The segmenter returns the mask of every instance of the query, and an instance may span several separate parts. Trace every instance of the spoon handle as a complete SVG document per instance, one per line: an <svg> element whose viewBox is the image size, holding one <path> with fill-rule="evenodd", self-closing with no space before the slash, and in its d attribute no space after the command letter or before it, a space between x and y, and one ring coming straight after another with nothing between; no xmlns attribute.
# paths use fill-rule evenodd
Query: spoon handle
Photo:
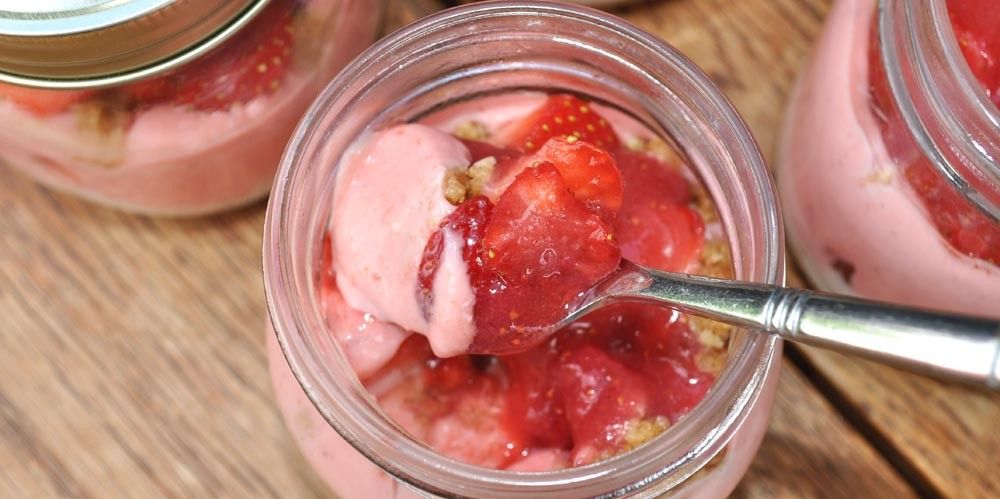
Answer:
<svg viewBox="0 0 1000 499"><path fill-rule="evenodd" d="M635 269L646 276L633 275L633 286L624 286L612 293L620 298L665 303L682 311L778 335L784 339L860 356L920 372L987 386L992 389L1000 389L1000 320L945 313L798 289L664 272L648 269Z"/></svg>

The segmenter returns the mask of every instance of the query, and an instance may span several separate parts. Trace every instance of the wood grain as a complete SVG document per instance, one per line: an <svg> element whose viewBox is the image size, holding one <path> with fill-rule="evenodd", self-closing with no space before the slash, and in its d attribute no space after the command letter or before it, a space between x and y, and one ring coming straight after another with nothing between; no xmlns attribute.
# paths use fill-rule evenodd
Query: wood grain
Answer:
<svg viewBox="0 0 1000 499"><path fill-rule="evenodd" d="M783 369L769 430L757 456L733 497L741 499L758 498L798 498L851 499L876 496L897 498L914 497L916 493L873 448L838 415L836 411L793 365L786 363Z"/></svg>
<svg viewBox="0 0 1000 499"><path fill-rule="evenodd" d="M0 382L0 497L322 497L328 494L297 452L274 407L264 353L263 326L265 320L260 263L263 204L202 220L156 220L113 212L40 187L0 166ZM847 407L835 407L794 365L786 363L772 423L759 456L737 493L737 497L828 497L907 496L913 493L885 458L853 427L855 406L871 408L871 426L893 421L895 406L919 419L908 406L884 404L893 399L893 382L913 383L912 379L885 377L884 389L862 396L864 370L842 367L810 355L817 368L810 376L828 372L859 384L843 385ZM618 13L676 44L700 64L733 100L755 132L766 157L772 152L786 94L829 5L825 0L666 0L637 4ZM938 427L944 420L914 421L894 444L906 465L927 474L937 491L961 491L968 479L994 486L988 464L959 474L960 462L923 438L931 434L938 444L957 436ZM387 9L385 32L439 8L435 0L391 0ZM977 411L996 420L996 407L964 402L950 406L962 424ZM984 427L981 422L966 434L969 456L982 457L996 448L977 448ZM946 470L955 480L934 479L931 467ZM930 452L926 466L910 454Z"/></svg>
<svg viewBox="0 0 1000 499"><path fill-rule="evenodd" d="M853 423L867 433L881 451L899 464L925 495L973 498L994 498L1000 496L1000 476L997 472L1000 459L1000 394L938 381L869 362L809 348L801 348L809 367L816 369L823 391L840 403L841 409Z"/></svg>

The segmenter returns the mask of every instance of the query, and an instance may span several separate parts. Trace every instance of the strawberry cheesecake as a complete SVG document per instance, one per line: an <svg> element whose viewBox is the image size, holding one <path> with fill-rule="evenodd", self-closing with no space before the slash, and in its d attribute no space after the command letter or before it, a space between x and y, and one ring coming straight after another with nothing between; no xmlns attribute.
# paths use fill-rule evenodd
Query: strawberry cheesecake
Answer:
<svg viewBox="0 0 1000 499"><path fill-rule="evenodd" d="M916 139L904 116L925 110L927 105L902 107L889 83L880 35L923 37L919 45L936 54L953 53L968 66L955 72L935 66L930 54L920 52L906 56L889 67L889 75L900 76L911 68L930 63L932 79L939 85L968 81L968 94L927 96L908 78L902 78L899 88L923 103L947 98L951 115L964 115L971 109L998 117L1000 100L1000 4L984 0L948 0L932 10L926 5L911 6L910 10L928 18L908 28L903 35L880 33L875 0L839 0L834 7L810 65L805 70L792 96L779 150L777 175L792 246L812 282L827 290L962 312L996 315L1000 284L1000 222L954 187ZM954 157L957 175L997 209L1000 184L970 167L968 157ZM994 128L956 129L952 142L984 144L987 155L1000 132ZM907 4L887 0L883 10L904 12ZM921 114L922 126L932 130L944 126ZM920 32L936 25L951 29L943 35ZM896 40L897 46L916 46L905 40Z"/></svg>
<svg viewBox="0 0 1000 499"><path fill-rule="evenodd" d="M350 148L338 167L330 226L323 240L320 273L320 301L330 331L361 381L385 412L407 432L448 457L479 466L516 471L544 471L589 464L637 448L681 420L705 396L725 363L731 327L646 304L619 304L604 308L551 335L539 333L558 320L575 297L617 268L623 257L653 268L732 278L732 262L713 201L671 146L619 111L569 95L525 92L487 97L452 105L417 122L376 131ZM346 463L343 441L318 421L272 341L271 352L275 388L290 427L321 474L334 484L333 463ZM754 444L734 460L747 465ZM761 433L766 420L757 419L748 426ZM384 488L393 482L372 478Z"/></svg>
<svg viewBox="0 0 1000 499"><path fill-rule="evenodd" d="M333 74L371 40L377 21L378 7L361 0L272 0L242 29L211 52L167 73L112 87L78 90L48 90L0 84L0 124L0 162L54 187L103 203L136 212L173 215L199 214L234 207L266 195L287 139L305 108Z"/></svg>

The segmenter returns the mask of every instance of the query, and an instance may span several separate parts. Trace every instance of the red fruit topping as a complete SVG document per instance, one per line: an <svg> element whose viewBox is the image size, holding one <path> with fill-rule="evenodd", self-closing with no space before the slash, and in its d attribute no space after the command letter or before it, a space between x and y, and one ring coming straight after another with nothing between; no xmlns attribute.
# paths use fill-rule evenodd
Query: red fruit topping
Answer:
<svg viewBox="0 0 1000 499"><path fill-rule="evenodd" d="M620 151L616 155L625 187L624 203L616 220L615 229L623 257L640 264L666 271L686 271L698 258L704 242L704 225L698 213L689 206L692 196L687 182L679 172L651 157L628 151Z"/></svg>
<svg viewBox="0 0 1000 499"><path fill-rule="evenodd" d="M523 119L510 138L510 146L524 152L536 151L552 137L574 138L584 140L604 149L613 150L618 144L618 137L607 121L591 108L590 104L572 95L562 94L550 96L542 106Z"/></svg>
<svg viewBox="0 0 1000 499"><path fill-rule="evenodd" d="M553 384L551 374L557 366L558 353L545 344L523 353L502 357L502 362L508 373L508 395L506 425L516 427L523 427L524 434L533 447L547 447L571 449L573 441L562 404L561 395Z"/></svg>
<svg viewBox="0 0 1000 499"><path fill-rule="evenodd" d="M484 264L481 249L482 240L492 215L493 206L488 199L482 196L477 196L464 202L442 222L439 229L432 234L424 249L418 275L418 297L425 313L429 313L433 299L433 281L440 263L441 255L444 245L444 230L451 230L461 235L465 244L463 248L463 259L466 263L470 282L476 283L481 280L479 276Z"/></svg>
<svg viewBox="0 0 1000 499"><path fill-rule="evenodd" d="M123 90L140 104L150 104L167 101L189 105L200 110L224 110L237 103L244 104L259 96L269 94L279 88L291 61L291 48L293 41L291 25L294 2L288 0L271 3L234 38L225 42L217 49L177 71L160 77L130 85Z"/></svg>
<svg viewBox="0 0 1000 499"><path fill-rule="evenodd" d="M565 314L566 306L595 283L612 272L619 264L620 254L609 225L575 199L566 183L552 164L542 163L522 172L499 198L493 212L492 222L488 224L482 247L485 258L481 282L473 283L476 290L475 320L477 329L470 351L494 353L521 350L547 336L549 328Z"/></svg>
<svg viewBox="0 0 1000 499"><path fill-rule="evenodd" d="M1000 226L957 191L928 160L914 141L894 102L877 49L877 43L872 43L869 56L869 71L872 105L878 120L886 150L900 168L937 230L952 248L964 255L1000 265ZM948 7L950 16L959 45L974 75L995 104L1000 105L1000 28L1000 23L995 22L1000 13L1000 4L991 0L949 0ZM974 185L982 183L967 173Z"/></svg>
<svg viewBox="0 0 1000 499"><path fill-rule="evenodd" d="M653 414L665 416L675 423L704 397L714 378L711 374L703 372L697 367L696 358L703 347L679 313L659 307L632 303L623 303L605 307L576 322L558 335L553 350L564 351L579 345L591 345L608 353L619 362L655 381L656 390L652 400Z"/></svg>
<svg viewBox="0 0 1000 499"><path fill-rule="evenodd" d="M959 45L972 72L995 104L1000 106L1000 25L997 21L1000 17L1000 4L994 0L948 0L948 8L950 17Z"/></svg>
<svg viewBox="0 0 1000 499"><path fill-rule="evenodd" d="M599 457L602 451L615 451L620 445L626 430L626 423L636 422L646 417L650 412L652 390L647 378L611 358L607 353L593 346L585 346L560 354L558 367L554 373L554 386L561 395L566 419L569 425L574 445L574 463L583 464Z"/></svg>
<svg viewBox="0 0 1000 499"><path fill-rule="evenodd" d="M49 116L66 110L71 106L86 99L92 95L93 91L57 90L52 90L32 88L0 83L0 100L8 100L38 116Z"/></svg>

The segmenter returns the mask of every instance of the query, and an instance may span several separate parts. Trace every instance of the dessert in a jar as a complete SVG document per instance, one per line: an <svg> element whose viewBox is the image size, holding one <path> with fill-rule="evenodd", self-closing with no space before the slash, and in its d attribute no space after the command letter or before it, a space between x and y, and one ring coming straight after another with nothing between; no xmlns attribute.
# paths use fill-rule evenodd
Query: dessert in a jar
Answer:
<svg viewBox="0 0 1000 499"><path fill-rule="evenodd" d="M48 5L32 6L41 10L0 12L0 162L49 186L125 210L162 215L194 215L230 208L264 197L269 190L285 144L305 109L330 79L374 38L381 4L364 0L214 0L199 2L98 1L84 10Z"/></svg>
<svg viewBox="0 0 1000 499"><path fill-rule="evenodd" d="M822 37L791 98L778 154L777 177L792 248L810 280L822 289L915 305L997 316L1000 310L1000 131L1000 4L986 0L840 0L834 5Z"/></svg>
<svg viewBox="0 0 1000 499"><path fill-rule="evenodd" d="M606 307L549 336L534 333L557 318L574 297L616 269L623 258L663 269L779 283L783 277L780 221L767 171L744 124L709 80L671 47L614 17L561 4L500 2L449 10L421 21L380 42L346 69L314 104L289 147L273 191L265 228L265 284L274 332L269 335L270 366L277 398L290 432L319 475L341 497L415 497L421 494L480 497L573 497L609 494L648 495L668 492L719 498L732 490L748 466L765 431L777 379L780 344L768 338L660 308L631 304Z"/></svg>

